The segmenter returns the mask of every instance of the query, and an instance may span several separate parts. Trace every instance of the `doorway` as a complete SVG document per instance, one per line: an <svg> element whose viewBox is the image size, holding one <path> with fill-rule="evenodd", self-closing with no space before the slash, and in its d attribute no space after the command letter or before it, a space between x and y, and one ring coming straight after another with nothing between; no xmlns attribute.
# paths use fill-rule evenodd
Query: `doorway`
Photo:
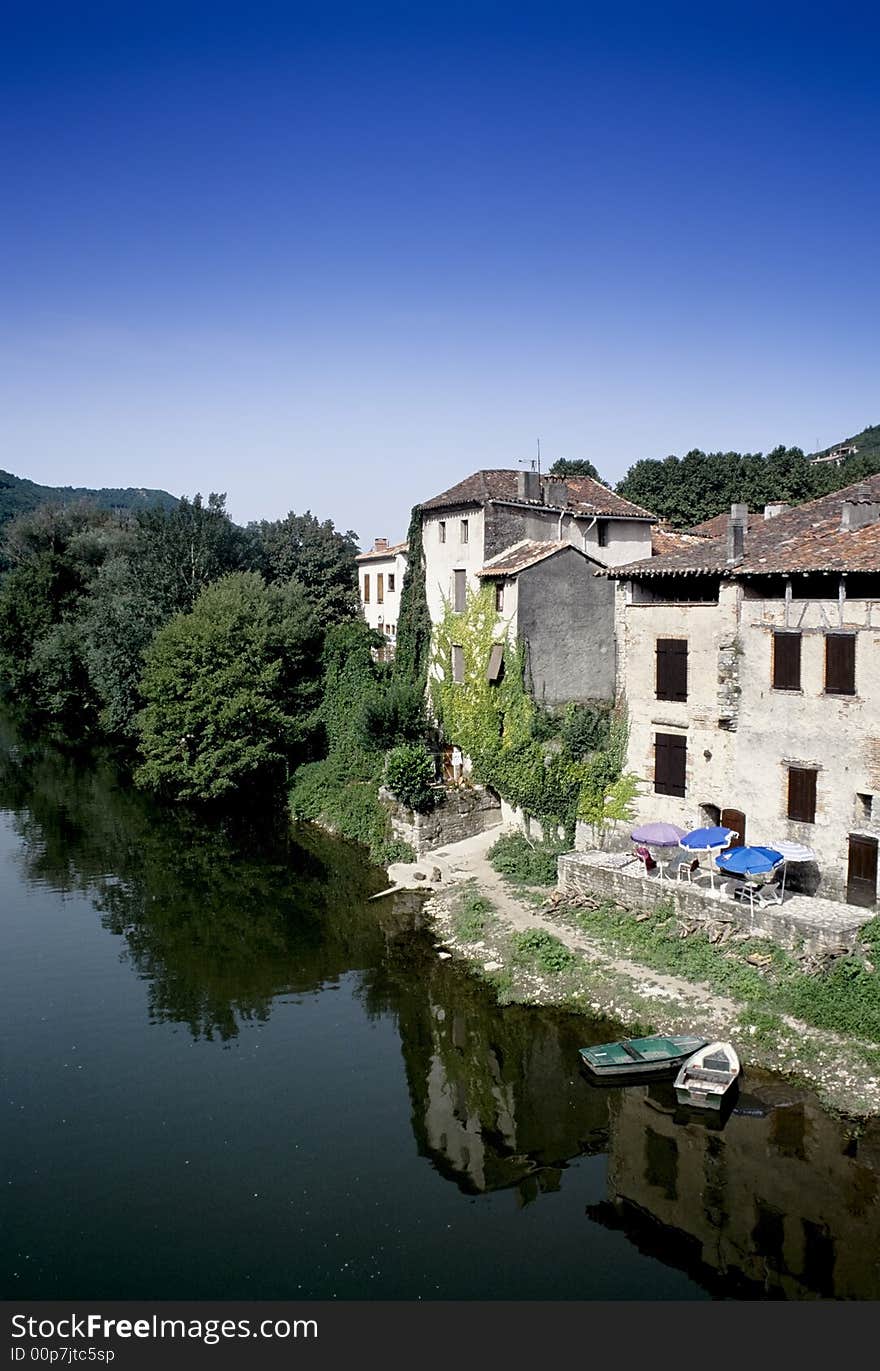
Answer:
<svg viewBox="0 0 880 1371"><path fill-rule="evenodd" d="M746 819L743 812L733 809L723 809L721 815L721 826L733 830L738 836L730 841L730 848L745 846L746 828Z"/></svg>
<svg viewBox="0 0 880 1371"><path fill-rule="evenodd" d="M849 849L846 903L870 908L875 905L877 896L878 852L878 840L875 838L850 834L849 839Z"/></svg>

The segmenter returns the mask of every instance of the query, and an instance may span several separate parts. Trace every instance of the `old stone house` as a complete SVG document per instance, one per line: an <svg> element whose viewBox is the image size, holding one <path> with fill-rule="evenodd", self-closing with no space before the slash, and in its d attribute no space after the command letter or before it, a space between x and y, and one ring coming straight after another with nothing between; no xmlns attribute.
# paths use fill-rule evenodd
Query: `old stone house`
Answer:
<svg viewBox="0 0 880 1371"><path fill-rule="evenodd" d="M387 646L379 651L386 658L393 657L399 616L400 596L407 559L407 546L405 542L389 545L386 538L375 538L373 548L357 557L359 589L362 608L367 624L385 638Z"/></svg>
<svg viewBox="0 0 880 1371"><path fill-rule="evenodd" d="M496 597L499 642L507 635L525 644L530 679L537 698L549 704L611 698L614 686L614 594L605 592L594 571L652 555L651 528L656 516L619 496L598 482L586 477L553 478L533 472L497 469L479 471L421 505L427 600L432 623L438 624L450 605L456 613L465 610L467 594L491 583Z"/></svg>
<svg viewBox="0 0 880 1371"><path fill-rule="evenodd" d="M786 839L804 843L817 853L820 893L871 906L876 902L880 829L880 475L793 509L771 505L762 521L749 523L745 506L733 506L724 535L600 573L616 581L617 689L627 700L631 725L627 766L643 780L637 817L667 820L687 828L719 821L738 831L747 843L767 845Z"/></svg>

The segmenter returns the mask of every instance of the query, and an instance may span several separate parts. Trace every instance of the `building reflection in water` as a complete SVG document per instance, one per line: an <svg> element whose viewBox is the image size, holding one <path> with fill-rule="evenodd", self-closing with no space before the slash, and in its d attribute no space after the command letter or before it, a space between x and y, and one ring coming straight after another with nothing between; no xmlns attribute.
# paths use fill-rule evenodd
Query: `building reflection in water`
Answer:
<svg viewBox="0 0 880 1371"><path fill-rule="evenodd" d="M401 1027L414 1110L414 1128L420 1150L468 1195L514 1187L523 1203L562 1186L566 1165L582 1155L608 1154L607 1198L587 1210L587 1220L620 1230L642 1251L682 1270L714 1294L770 1299L880 1299L880 1123L855 1127L826 1113L813 1095L771 1077L752 1073L725 1120L676 1106L671 1082L606 1090L589 1085L576 1066L584 1022L573 1017L492 1005L482 990L450 969L437 969L416 1015Z"/></svg>

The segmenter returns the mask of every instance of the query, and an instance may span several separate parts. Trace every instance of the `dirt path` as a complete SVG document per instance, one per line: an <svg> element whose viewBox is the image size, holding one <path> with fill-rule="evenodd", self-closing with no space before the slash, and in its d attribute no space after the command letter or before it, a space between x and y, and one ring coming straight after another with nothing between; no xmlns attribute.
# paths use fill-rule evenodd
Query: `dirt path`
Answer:
<svg viewBox="0 0 880 1371"><path fill-rule="evenodd" d="M880 1114L880 1076L859 1044L784 1016L781 1027L768 1034L742 1021L744 1006L712 991L709 986L660 972L611 953L578 930L518 894L491 866L486 855L503 830L499 827L430 853L420 863L394 864L388 874L397 885L433 892L427 905L441 944L440 953L465 959L476 973L496 982L503 975L505 997L523 1002L542 1004L564 1003L568 1008L612 1018L626 1025L651 1023L661 1033L698 1032L709 1038L735 1041L744 1064L779 1071L811 1086L828 1106L848 1114L863 1116ZM524 967L511 958L510 934L539 928L553 935L579 957L577 978L560 978ZM461 886L468 881L494 905L494 914L480 940L467 942L456 934L456 913L461 901ZM427 877L422 882L415 878L416 871Z"/></svg>

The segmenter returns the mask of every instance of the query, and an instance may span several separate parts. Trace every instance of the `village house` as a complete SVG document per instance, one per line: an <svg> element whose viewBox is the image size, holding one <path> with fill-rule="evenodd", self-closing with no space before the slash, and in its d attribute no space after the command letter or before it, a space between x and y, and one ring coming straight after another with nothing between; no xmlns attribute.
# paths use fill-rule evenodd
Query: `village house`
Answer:
<svg viewBox="0 0 880 1371"><path fill-rule="evenodd" d="M759 522L750 522L745 506L732 506L724 536L704 539L647 561L616 566L601 574L617 581L617 690L626 699L631 720L627 768L644 781L637 805L639 820L666 820L686 828L719 822L736 830L747 844L772 845L775 839L801 842L816 852L820 894L871 907L876 903L880 830L880 475L793 509L770 505Z"/></svg>
<svg viewBox="0 0 880 1371"><path fill-rule="evenodd" d="M612 588L593 574L600 569L651 557L651 528L656 516L619 496L599 482L586 477L553 478L533 471L481 470L421 505L427 600L432 623L439 624L448 608L463 613L469 593L491 584L498 616L497 639L518 640L526 646L529 683L537 699L549 705L612 698L614 690L614 598ZM501 650L490 661L490 672L500 670Z"/></svg>
<svg viewBox="0 0 880 1371"><path fill-rule="evenodd" d="M379 655L386 660L393 657L396 640L399 615L400 597L407 556L407 546L405 542L390 546L386 538L375 538L373 548L357 557L359 592L364 616L369 626L385 638L386 646L379 650Z"/></svg>

